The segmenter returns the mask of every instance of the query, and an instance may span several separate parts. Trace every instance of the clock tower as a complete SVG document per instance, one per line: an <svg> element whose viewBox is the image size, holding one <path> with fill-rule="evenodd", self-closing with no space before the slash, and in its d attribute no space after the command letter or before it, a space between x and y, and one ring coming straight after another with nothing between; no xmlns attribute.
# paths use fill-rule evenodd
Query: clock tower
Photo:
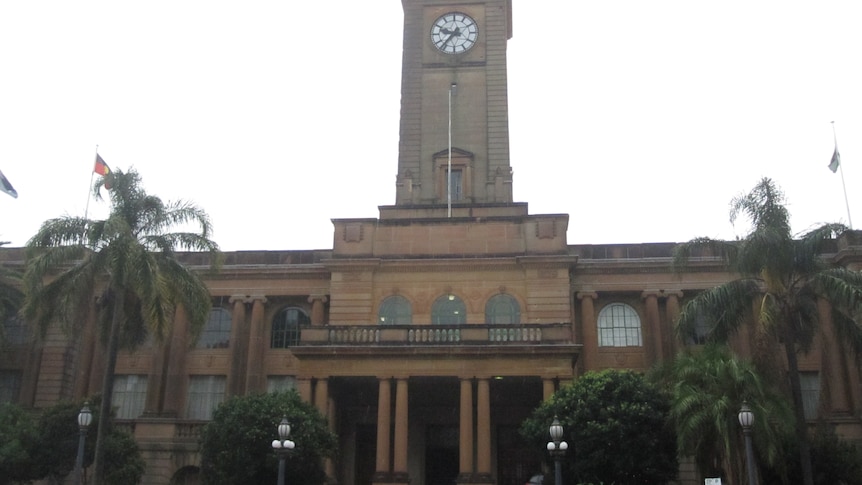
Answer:
<svg viewBox="0 0 862 485"><path fill-rule="evenodd" d="M396 206L460 206L476 204L512 204L512 177L509 156L506 59L506 44L511 35L511 0L462 1L454 0L402 0L404 12L404 39L402 69L402 92Z"/></svg>

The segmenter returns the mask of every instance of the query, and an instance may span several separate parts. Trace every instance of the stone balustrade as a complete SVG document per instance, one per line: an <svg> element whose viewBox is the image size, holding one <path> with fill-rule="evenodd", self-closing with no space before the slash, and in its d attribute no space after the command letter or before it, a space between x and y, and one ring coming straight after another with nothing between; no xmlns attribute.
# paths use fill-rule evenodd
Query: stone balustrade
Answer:
<svg viewBox="0 0 862 485"><path fill-rule="evenodd" d="M573 343L572 326L568 323L556 323L552 324L519 324L513 325L491 324L439 325L330 325L302 329L300 346L318 346L335 345L339 346L370 345L390 346L395 345L417 346L428 345L540 345Z"/></svg>

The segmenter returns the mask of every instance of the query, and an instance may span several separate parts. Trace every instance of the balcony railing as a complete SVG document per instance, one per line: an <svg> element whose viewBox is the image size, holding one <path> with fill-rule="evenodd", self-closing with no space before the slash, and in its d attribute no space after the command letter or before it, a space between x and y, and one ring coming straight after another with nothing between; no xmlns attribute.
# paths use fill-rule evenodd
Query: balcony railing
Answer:
<svg viewBox="0 0 862 485"><path fill-rule="evenodd" d="M573 343L572 326L566 322L553 324L520 324L512 325L490 324L440 325L379 325L375 326L357 325L331 325L307 327L302 330L300 346L343 345L379 345L383 346L402 345L410 346L417 345L511 345L568 344Z"/></svg>

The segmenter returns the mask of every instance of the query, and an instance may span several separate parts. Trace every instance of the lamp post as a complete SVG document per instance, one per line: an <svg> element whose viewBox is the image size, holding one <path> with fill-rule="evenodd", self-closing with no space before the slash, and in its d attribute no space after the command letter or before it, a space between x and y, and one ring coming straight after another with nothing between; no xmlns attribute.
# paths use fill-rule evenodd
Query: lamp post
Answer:
<svg viewBox="0 0 862 485"><path fill-rule="evenodd" d="M279 459L279 465L277 485L284 485L285 465L286 456L295 448L295 443L289 439L291 428L285 416L283 418L277 428L279 439L272 441L272 447Z"/></svg>
<svg viewBox="0 0 862 485"><path fill-rule="evenodd" d="M748 477L748 481L749 485L757 485L757 480L755 470L755 466L751 434L751 428L754 423L754 414L751 410L747 402L743 401L738 416L738 420L743 429L746 452L746 457Z"/></svg>
<svg viewBox="0 0 862 485"><path fill-rule="evenodd" d="M85 443L87 432L92 420L92 413L87 402L85 402L78 415L77 420L79 427L79 438L75 469L74 478L76 484L79 485L83 482L82 478L83 470L83 463Z"/></svg>
<svg viewBox="0 0 862 485"><path fill-rule="evenodd" d="M569 445L564 441L562 441L563 432L563 428L556 415L549 429L549 433L552 441L547 443L547 448L550 455L554 458L555 464L555 480L554 485L562 485L561 460L564 455Z"/></svg>

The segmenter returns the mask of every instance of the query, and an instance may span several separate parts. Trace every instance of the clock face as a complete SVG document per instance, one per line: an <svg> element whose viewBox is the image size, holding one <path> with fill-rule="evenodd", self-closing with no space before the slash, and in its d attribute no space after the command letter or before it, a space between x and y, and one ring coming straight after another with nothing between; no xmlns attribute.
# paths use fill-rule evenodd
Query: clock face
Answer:
<svg viewBox="0 0 862 485"><path fill-rule="evenodd" d="M431 40L435 47L442 52L448 54L460 54L465 52L474 46L478 36L478 27L474 19L467 15L459 12L451 12L443 15L436 20L431 29Z"/></svg>

